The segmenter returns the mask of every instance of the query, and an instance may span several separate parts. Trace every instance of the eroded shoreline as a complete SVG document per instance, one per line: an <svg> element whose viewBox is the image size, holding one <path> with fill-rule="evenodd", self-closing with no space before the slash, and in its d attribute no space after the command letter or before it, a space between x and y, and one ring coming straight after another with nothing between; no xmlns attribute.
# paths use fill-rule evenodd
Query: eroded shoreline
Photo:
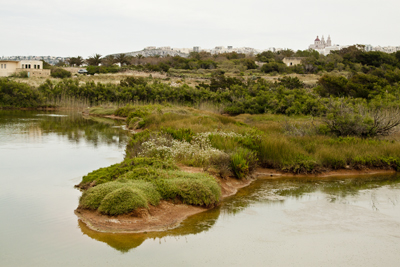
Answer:
<svg viewBox="0 0 400 267"><path fill-rule="evenodd" d="M92 211L78 208L75 211L76 216L92 230L107 233L140 233L165 231L178 227L184 220L190 216L209 210L210 208L200 207L177 203L173 203L170 201L161 201L158 207L150 206L149 210L143 209L139 209L129 214L116 216L110 216L104 215L96 211ZM300 178L322 178L348 176L359 176L378 175L393 174L397 172L393 170L372 169L358 170L337 170L324 173L306 175L286 173L272 169L258 168L250 178L246 180L238 180L232 177L224 179L216 178L221 187L222 196L221 200L228 197L236 194L239 189L247 186L257 179L275 179L295 177ZM183 171L192 172L200 172L201 168L181 167Z"/></svg>

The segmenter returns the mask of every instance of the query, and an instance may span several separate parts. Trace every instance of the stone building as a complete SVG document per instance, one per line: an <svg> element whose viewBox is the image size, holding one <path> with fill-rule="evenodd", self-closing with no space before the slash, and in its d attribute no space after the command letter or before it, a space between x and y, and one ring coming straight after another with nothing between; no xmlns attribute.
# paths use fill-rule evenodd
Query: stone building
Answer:
<svg viewBox="0 0 400 267"><path fill-rule="evenodd" d="M303 58L304 57L287 57L282 60L284 64L285 63L288 66L293 66L301 64L301 62Z"/></svg>
<svg viewBox="0 0 400 267"><path fill-rule="evenodd" d="M28 77L45 77L50 75L50 70L48 69L43 69L43 63L42 61L34 60L24 60L18 61L4 60L0 60L0 77L5 77L10 76L16 73L23 72L27 72Z"/></svg>
<svg viewBox="0 0 400 267"><path fill-rule="evenodd" d="M327 48L325 47L330 47L332 46L332 42L330 37L329 35L327 40L326 42L323 35L321 39L319 39L318 35L314 42L315 43L309 46L310 49L319 50Z"/></svg>

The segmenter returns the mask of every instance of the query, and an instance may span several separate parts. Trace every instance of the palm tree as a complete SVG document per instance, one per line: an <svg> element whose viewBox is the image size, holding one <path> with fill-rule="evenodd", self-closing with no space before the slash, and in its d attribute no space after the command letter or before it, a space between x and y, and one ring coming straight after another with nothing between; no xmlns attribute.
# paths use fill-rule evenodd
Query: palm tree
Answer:
<svg viewBox="0 0 400 267"><path fill-rule="evenodd" d="M121 66L125 64L128 64L129 62L129 57L125 54L118 54L115 58L115 62L118 63L120 63Z"/></svg>
<svg viewBox="0 0 400 267"><path fill-rule="evenodd" d="M102 64L106 66L110 66L114 64L116 62L115 60L115 56L111 55L107 55L109 56L104 57L101 61Z"/></svg>
<svg viewBox="0 0 400 267"><path fill-rule="evenodd" d="M103 56L99 54L95 54L94 56L89 57L86 61L88 65L93 66L97 66L102 62L101 57Z"/></svg>
<svg viewBox="0 0 400 267"><path fill-rule="evenodd" d="M145 57L141 54L139 54L135 57L139 60L138 61L139 66L141 63L141 59Z"/></svg>

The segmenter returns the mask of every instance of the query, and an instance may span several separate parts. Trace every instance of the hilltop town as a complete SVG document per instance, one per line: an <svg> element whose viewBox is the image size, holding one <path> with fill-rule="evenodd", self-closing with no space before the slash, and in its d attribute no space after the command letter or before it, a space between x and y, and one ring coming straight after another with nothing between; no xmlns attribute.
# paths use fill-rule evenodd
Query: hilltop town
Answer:
<svg viewBox="0 0 400 267"><path fill-rule="evenodd" d="M153 46L148 46L141 50L128 52L118 52L107 56L116 56L122 54L129 56L138 57L136 56L147 57L159 56L161 57L172 56L189 57L190 53L195 52L206 52L213 55L217 54L230 53L235 52L241 54L252 55L256 55L266 51L277 52L288 50L288 48L270 47L267 49L258 49L250 47L217 46L213 48L202 48L198 46L195 46L191 48L175 48L168 46L159 47ZM313 43L309 45L308 49L314 50L323 55L328 55L333 51L337 51L351 46L353 45L344 45L334 44L331 39L330 34L325 42L323 34L322 37L317 36ZM28 60L43 60L51 65L55 65L59 62L64 62L68 61L70 57L44 56L12 56L6 57L2 56L0 60L11 60L15 61ZM373 46L369 44L357 44L358 47L366 52L375 51L390 53L400 51L400 45L396 46Z"/></svg>

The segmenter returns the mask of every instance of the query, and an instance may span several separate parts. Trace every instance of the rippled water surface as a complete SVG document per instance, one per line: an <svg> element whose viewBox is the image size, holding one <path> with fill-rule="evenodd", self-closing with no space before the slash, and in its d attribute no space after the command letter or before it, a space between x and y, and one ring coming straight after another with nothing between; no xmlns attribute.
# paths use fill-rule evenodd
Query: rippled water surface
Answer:
<svg viewBox="0 0 400 267"><path fill-rule="evenodd" d="M122 160L127 137L126 133L116 121L94 118L83 118L79 113L57 112L0 111L0 225L0 266L400 266L400 175L360 177L347 177L324 179L260 179L234 196L225 200L220 207L191 217L178 228L167 232L124 235L109 234L94 232L78 221L73 212L77 206L80 194L73 186L79 182L82 176L95 169L113 164Z"/></svg>

